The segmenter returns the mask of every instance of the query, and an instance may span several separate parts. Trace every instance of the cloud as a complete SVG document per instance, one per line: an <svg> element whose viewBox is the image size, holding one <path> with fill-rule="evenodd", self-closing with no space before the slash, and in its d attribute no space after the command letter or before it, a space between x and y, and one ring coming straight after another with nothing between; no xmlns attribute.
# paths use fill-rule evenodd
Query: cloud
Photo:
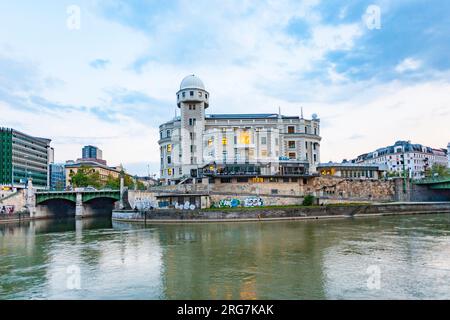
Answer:
<svg viewBox="0 0 450 320"><path fill-rule="evenodd" d="M109 60L101 59L97 59L92 61L88 64L93 68L96 69L105 69L110 63L110 61Z"/></svg>
<svg viewBox="0 0 450 320"><path fill-rule="evenodd" d="M422 62L419 60L412 58L406 58L395 67L395 71L399 73L402 73L410 71L415 71L419 69L422 65Z"/></svg>
<svg viewBox="0 0 450 320"><path fill-rule="evenodd" d="M355 154L394 142L400 129L421 143L443 145L448 136L448 98L450 36L447 13L450 9L450 2L408 1L377 1L382 13L382 29L368 30L361 18L372 1L367 0L346 2L344 6L340 0L220 1L189 1L123 0L78 1L82 15L81 30L69 31L65 25L66 4L43 0L37 7L21 2L6 2L0 11L0 20L10 28L0 28L0 108L2 125L9 125L40 136L54 137L57 159L77 158L81 144L93 141L104 149L105 156L112 163L130 163L134 169L148 162L159 163L158 125L172 118L176 107L176 93L182 78L187 74L196 73L203 79L210 94L210 113L277 112L280 105L284 114L298 115L303 105L306 116L318 112L322 121L322 160L352 158Z"/></svg>

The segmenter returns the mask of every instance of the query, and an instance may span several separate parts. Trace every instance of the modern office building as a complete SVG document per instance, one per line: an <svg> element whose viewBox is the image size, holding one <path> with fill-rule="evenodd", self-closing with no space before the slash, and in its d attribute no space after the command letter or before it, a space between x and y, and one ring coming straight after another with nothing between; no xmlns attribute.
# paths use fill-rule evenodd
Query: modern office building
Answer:
<svg viewBox="0 0 450 320"><path fill-rule="evenodd" d="M431 168L435 164L446 166L448 163L447 150L443 149L436 149L418 144L413 144L409 141L397 141L394 145L378 149L377 150L360 156L351 162L362 164L386 164L388 172L392 174L403 175L404 171L408 172L408 176L413 179L419 179L424 177L426 170Z"/></svg>
<svg viewBox="0 0 450 320"><path fill-rule="evenodd" d="M49 170L50 182L49 184L50 190L63 190L66 188L66 184L65 165L63 164L50 164L49 166Z"/></svg>
<svg viewBox="0 0 450 320"><path fill-rule="evenodd" d="M84 146L82 150L82 158L85 159L102 159L102 152L99 148L94 146L88 145L89 146Z"/></svg>
<svg viewBox="0 0 450 320"><path fill-rule="evenodd" d="M206 177L212 178L216 176L252 177L271 176L297 176L308 175L316 170L316 166L320 161L320 120L315 114L310 121L300 116L285 116L280 113L266 114L206 114L209 104L210 95L200 78L194 75L189 75L182 80L177 96L177 106L180 110L180 115L160 126L160 138L159 142L161 159L160 171L161 179L168 184L176 184L187 180L198 181Z"/></svg>
<svg viewBox="0 0 450 320"><path fill-rule="evenodd" d="M0 185L8 185L17 188L23 188L28 178L31 178L35 187L40 188L47 188L49 181L49 164L53 162L53 148L50 147L50 139L34 137L10 128L0 128Z"/></svg>

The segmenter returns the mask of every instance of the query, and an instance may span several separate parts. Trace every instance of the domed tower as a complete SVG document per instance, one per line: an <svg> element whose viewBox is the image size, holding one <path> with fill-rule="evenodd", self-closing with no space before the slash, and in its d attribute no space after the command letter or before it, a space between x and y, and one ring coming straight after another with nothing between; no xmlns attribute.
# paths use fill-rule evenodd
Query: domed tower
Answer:
<svg viewBox="0 0 450 320"><path fill-rule="evenodd" d="M203 145L202 140L205 127L205 109L209 107L209 94L200 78L194 75L189 75L182 80L179 91L177 93L177 104L181 112L181 146L182 148L181 157L183 172L183 176L189 176L194 178L198 178L198 169L203 165Z"/></svg>

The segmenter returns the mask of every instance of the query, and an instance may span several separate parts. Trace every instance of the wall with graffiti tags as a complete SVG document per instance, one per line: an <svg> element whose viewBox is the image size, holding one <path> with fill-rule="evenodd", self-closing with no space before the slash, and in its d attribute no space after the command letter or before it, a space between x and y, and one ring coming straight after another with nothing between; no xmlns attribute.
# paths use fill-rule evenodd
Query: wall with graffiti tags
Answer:
<svg viewBox="0 0 450 320"><path fill-rule="evenodd" d="M13 215L15 212L15 206L11 205L0 205L0 214L3 215Z"/></svg>
<svg viewBox="0 0 450 320"><path fill-rule="evenodd" d="M285 197L287 198L264 196L234 196L214 195L210 195L211 208L226 208L249 207L279 206L290 205L301 205L304 197Z"/></svg>
<svg viewBox="0 0 450 320"><path fill-rule="evenodd" d="M212 207L219 208L226 208L247 207L260 207L264 206L264 200L260 197L243 197L241 198L224 198L212 203Z"/></svg>

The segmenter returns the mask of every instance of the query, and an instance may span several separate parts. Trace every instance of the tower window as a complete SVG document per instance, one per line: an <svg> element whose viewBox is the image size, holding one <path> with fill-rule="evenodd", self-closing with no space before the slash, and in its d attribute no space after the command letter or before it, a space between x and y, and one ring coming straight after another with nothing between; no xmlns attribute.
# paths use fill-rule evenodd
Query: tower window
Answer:
<svg viewBox="0 0 450 320"><path fill-rule="evenodd" d="M194 96L194 91L190 91L190 95L191 97Z"/></svg>
<svg viewBox="0 0 450 320"><path fill-rule="evenodd" d="M185 98L185 92L182 92L182 97Z"/></svg>
<svg viewBox="0 0 450 320"><path fill-rule="evenodd" d="M202 97L202 92L198 92L199 97Z"/></svg>
<svg viewBox="0 0 450 320"><path fill-rule="evenodd" d="M205 98L208 99L208 94L205 94Z"/></svg>

